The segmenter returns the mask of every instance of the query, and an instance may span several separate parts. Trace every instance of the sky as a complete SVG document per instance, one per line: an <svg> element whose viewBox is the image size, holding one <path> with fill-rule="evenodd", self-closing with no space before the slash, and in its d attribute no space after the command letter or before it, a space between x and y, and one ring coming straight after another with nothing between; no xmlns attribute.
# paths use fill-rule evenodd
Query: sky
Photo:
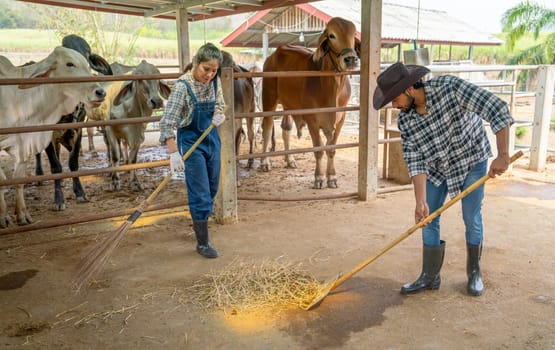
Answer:
<svg viewBox="0 0 555 350"><path fill-rule="evenodd" d="M498 33L502 32L501 19L504 12L508 9L520 3L521 0L382 0L385 2L407 5L417 7L419 2L421 8L440 10L445 11L449 14L471 25L488 33ZM555 0L535 0L535 2L549 8L555 8Z"/></svg>

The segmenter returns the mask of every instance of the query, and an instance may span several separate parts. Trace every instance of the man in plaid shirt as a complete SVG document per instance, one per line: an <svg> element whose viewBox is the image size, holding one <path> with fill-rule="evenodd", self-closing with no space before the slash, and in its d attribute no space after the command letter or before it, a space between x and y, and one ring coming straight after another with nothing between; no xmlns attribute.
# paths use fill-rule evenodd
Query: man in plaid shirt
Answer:
<svg viewBox="0 0 555 350"><path fill-rule="evenodd" d="M506 103L492 93L456 76L437 76L423 83L422 79L429 71L426 67L406 65L399 62L387 68L377 79L377 88L373 97L374 108L379 109L391 102L393 107L401 110L398 119L398 127L401 134L404 157L413 183L416 202L415 209L415 222L420 221L442 206L448 194L453 197L488 173L491 178L501 174L508 169L510 161L508 146L511 125L513 121ZM481 209L484 192L483 184L461 200L467 249L467 291L469 295L477 296L482 294L484 289L480 267L483 232ZM427 290L434 290L440 287L440 272L444 257L445 243L440 237L440 216L422 229L423 245L423 264L421 274L415 282L406 284L401 288L401 294L412 294ZM486 134L483 120L488 121L496 138L498 154L487 171L487 159L493 155Z"/></svg>

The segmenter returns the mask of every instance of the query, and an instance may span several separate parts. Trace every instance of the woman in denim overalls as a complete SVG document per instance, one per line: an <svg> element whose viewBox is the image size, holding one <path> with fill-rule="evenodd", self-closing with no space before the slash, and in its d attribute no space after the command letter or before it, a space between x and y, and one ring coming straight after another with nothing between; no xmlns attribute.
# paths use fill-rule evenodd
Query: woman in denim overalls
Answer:
<svg viewBox="0 0 555 350"><path fill-rule="evenodd" d="M160 123L160 142L167 145L170 156L171 171L175 173L185 170L185 178L187 189L189 207L193 221L193 226L197 241L196 249L199 254L207 258L215 258L219 255L209 242L208 227L208 218L212 214L213 200L218 190L221 158L220 154L221 144L217 129L213 129L183 163L182 157L208 127L212 124L219 126L226 119L223 113L224 103L221 86L216 75L222 60L221 51L209 43L202 46L194 57L192 70L188 71L179 78L169 98ZM177 139L173 132L177 128Z"/></svg>

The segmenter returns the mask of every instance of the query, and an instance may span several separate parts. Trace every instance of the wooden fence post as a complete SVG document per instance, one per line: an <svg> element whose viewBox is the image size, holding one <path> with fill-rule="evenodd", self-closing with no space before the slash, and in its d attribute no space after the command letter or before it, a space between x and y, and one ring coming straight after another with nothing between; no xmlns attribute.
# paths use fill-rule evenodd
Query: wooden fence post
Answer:
<svg viewBox="0 0 555 350"><path fill-rule="evenodd" d="M538 67L538 79L536 97L532 139L530 151L530 158L529 169L535 171L544 171L546 164L548 137L550 125L550 119L554 93L555 83L555 65L543 65Z"/></svg>
<svg viewBox="0 0 555 350"><path fill-rule="evenodd" d="M232 69L228 67L222 69L221 80L223 93L227 108L225 112L226 116L226 120L218 129L221 140L221 170L220 185L218 193L215 199L214 207L215 221L221 224L232 224L237 223L237 208L236 165L235 150L234 133L235 127L233 78Z"/></svg>

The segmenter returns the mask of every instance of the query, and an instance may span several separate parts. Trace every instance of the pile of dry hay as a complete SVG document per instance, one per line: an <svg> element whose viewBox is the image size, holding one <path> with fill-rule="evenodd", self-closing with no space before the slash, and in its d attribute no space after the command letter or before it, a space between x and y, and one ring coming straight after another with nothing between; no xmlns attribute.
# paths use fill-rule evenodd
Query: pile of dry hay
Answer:
<svg viewBox="0 0 555 350"><path fill-rule="evenodd" d="M297 265L267 260L258 265L253 262L235 260L228 267L218 274L208 274L185 290L188 299L208 309L213 309L251 311L282 306L292 306L299 307L308 300L312 300L319 293L320 283Z"/></svg>

